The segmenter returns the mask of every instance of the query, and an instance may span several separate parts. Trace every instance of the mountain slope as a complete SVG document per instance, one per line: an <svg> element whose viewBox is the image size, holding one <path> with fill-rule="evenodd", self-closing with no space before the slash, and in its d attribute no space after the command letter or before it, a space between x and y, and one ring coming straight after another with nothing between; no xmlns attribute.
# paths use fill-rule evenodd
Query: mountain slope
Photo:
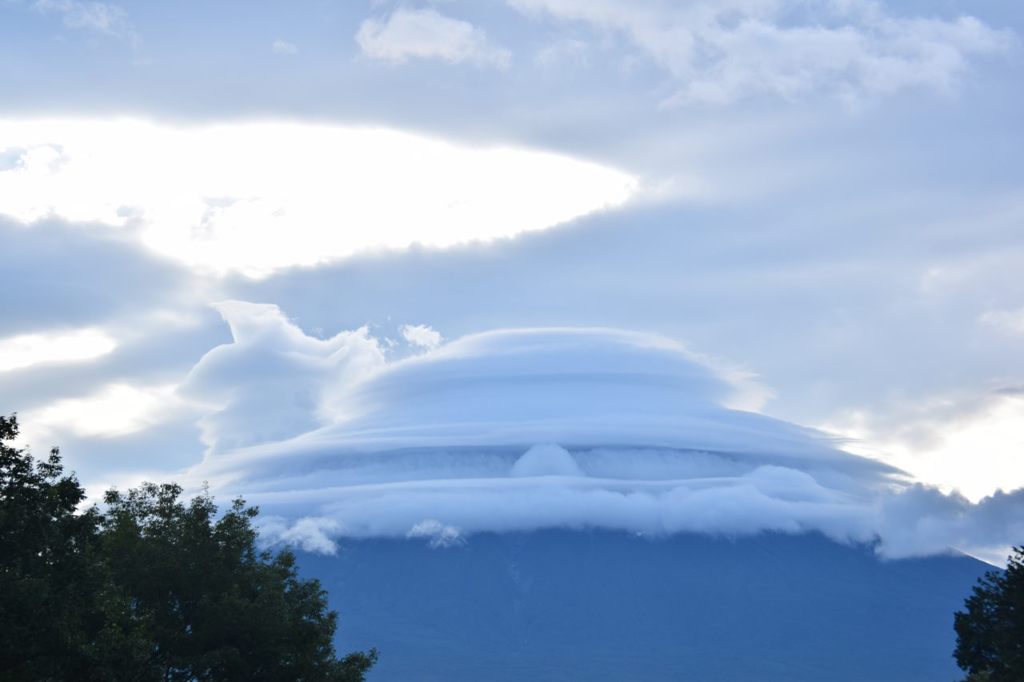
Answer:
<svg viewBox="0 0 1024 682"><path fill-rule="evenodd" d="M366 540L345 542L336 557L300 554L304 573L320 578L341 614L340 649L379 647L383 658L373 680L858 680L953 680L958 675L951 656L953 646L952 615L987 565L962 555L882 562L866 547L842 546L821 536L767 534L736 539L694 534L651 539L607 531L543 531L530 533L480 534L457 546L432 548L422 540Z"/></svg>

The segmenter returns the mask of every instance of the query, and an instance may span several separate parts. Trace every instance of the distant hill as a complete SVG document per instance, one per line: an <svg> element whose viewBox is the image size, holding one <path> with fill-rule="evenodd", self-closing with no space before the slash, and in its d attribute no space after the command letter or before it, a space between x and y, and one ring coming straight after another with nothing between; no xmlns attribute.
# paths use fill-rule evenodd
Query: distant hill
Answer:
<svg viewBox="0 0 1024 682"><path fill-rule="evenodd" d="M737 539L694 535L649 539L608 531L545 531L529 533L475 535L462 545L434 549L419 539L346 541L336 557L300 554L304 573L321 578L341 616L340 650L378 646L382 660L371 676L373 681L402 680L704 680L928 682L957 680L953 649L952 615L988 565L963 555L882 562L867 547L843 546L818 535L762 535Z"/></svg>

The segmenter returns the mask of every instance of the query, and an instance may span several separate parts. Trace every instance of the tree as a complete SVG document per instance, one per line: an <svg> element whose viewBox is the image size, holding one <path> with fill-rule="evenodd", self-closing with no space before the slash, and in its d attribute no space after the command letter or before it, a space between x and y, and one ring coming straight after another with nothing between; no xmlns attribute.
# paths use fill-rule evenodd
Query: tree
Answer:
<svg viewBox="0 0 1024 682"><path fill-rule="evenodd" d="M64 475L58 449L52 449L47 460L37 461L26 452L7 444L18 436L17 418L0 416L0 624L0 670L4 679L21 680L66 679L81 677L81 671L88 667L86 645L103 628L96 601L103 588L102 570L98 570L98 514L92 509L76 513L86 494L73 475Z"/></svg>
<svg viewBox="0 0 1024 682"><path fill-rule="evenodd" d="M971 595L965 602L965 611L955 613L954 626L958 637L954 656L959 666L968 673L967 681L1018 682L1024 679L1024 546L1014 548L1005 571L990 571L980 578Z"/></svg>
<svg viewBox="0 0 1024 682"><path fill-rule="evenodd" d="M109 558L114 579L131 597L131 617L155 644L146 661L163 681L208 680L360 680L376 659L376 652L356 653L337 661L332 641L338 614L327 609L326 595L317 580L299 580L292 552L285 550L275 555L257 550L257 534L251 523L259 511L238 499L221 517L211 497L204 493L182 503L180 486L147 484L124 495L112 490L106 496L107 509L102 524L105 553Z"/></svg>
<svg viewBox="0 0 1024 682"><path fill-rule="evenodd" d="M126 493L108 491L103 513L93 507L80 510L86 494L73 475L65 475L56 448L45 462L36 462L27 452L4 444L18 436L17 419L0 416L0 624L0 680L55 680L212 681L245 680L324 682L360 682L376 660L376 651L354 653L338 660L332 642L338 621L318 581L299 578L293 553L259 551L253 520L259 512L239 499L223 515L206 492L184 502L181 486L147 484Z"/></svg>

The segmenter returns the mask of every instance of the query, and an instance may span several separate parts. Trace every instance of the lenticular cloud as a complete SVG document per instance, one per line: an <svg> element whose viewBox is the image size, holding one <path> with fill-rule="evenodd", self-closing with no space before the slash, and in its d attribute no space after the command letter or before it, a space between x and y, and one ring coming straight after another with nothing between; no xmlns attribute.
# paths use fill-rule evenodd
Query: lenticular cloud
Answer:
<svg viewBox="0 0 1024 682"><path fill-rule="evenodd" d="M378 536L426 538L436 547L450 546L477 532L598 527L649 535L692 532L738 535L762 532L820 532L842 542L876 542L880 554L897 558L957 549L994 555L1024 533L1024 497L1021 492L996 495L977 504L910 482L901 472L882 463L845 453L828 435L758 414L724 407L744 388L675 342L659 336L604 329L548 329L504 330L469 336L427 350L413 343L400 359L361 329L324 340L309 338L274 307L235 302L219 306L236 339L210 352L196 367L185 386L195 396L214 396L213 413L202 423L210 452L192 474L224 494L241 494L263 507L268 538L329 552L337 538Z"/></svg>

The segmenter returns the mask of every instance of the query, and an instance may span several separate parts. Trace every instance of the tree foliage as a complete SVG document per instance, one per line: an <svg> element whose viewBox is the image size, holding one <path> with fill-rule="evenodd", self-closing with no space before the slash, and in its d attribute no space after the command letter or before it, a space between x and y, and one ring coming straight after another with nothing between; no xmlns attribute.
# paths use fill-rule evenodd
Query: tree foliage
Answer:
<svg viewBox="0 0 1024 682"><path fill-rule="evenodd" d="M293 553L259 551L253 520L259 512L239 499L222 515L208 493L183 501L180 486L147 484L124 493L108 491L103 512L95 508L79 509L86 495L74 476L64 474L57 449L44 462L6 444L17 436L17 420L0 416L0 624L0 678L7 680L127 680L172 682L235 680L359 682L376 660L376 651L354 653L338 660L332 641L338 622L318 581L299 578Z"/></svg>
<svg viewBox="0 0 1024 682"><path fill-rule="evenodd" d="M1024 679L1024 546L1014 548L1005 571L991 571L981 578L965 602L965 610L955 614L954 626L957 634L955 657L959 666L968 673L967 681L1018 682Z"/></svg>
<svg viewBox="0 0 1024 682"><path fill-rule="evenodd" d="M26 453L8 445L18 434L17 418L0 416L0 624L0 669L8 679L50 679L87 667L85 650L102 626L97 600L103 588L102 572L97 569L98 557L97 512L92 509L76 514L85 494L73 475L64 475L58 450L52 450L46 460L37 461Z"/></svg>

